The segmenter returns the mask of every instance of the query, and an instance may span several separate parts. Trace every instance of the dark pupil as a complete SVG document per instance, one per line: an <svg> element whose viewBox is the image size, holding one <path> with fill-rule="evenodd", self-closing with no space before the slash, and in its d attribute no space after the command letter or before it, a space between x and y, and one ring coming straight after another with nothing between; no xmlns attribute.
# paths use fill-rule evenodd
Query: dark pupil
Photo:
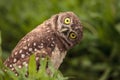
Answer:
<svg viewBox="0 0 120 80"><path fill-rule="evenodd" d="M66 21L69 22L69 20Z"/></svg>
<svg viewBox="0 0 120 80"><path fill-rule="evenodd" d="M72 34L73 37L76 35Z"/></svg>

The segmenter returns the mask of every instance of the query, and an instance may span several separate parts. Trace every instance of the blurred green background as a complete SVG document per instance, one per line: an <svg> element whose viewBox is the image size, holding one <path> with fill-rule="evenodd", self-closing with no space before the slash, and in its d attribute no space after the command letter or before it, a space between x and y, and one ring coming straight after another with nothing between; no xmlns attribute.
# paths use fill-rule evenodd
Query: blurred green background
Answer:
<svg viewBox="0 0 120 80"><path fill-rule="evenodd" d="M47 19L54 14L61 12L68 11L72 11L76 14L77 14L84 26L84 35L82 40L81 43L76 46L68 52L67 56L64 60L63 64L61 65L60 70L64 76L68 76L71 80L120 80L120 0L0 0L0 29L2 37L2 43L3 59L4 59L9 56L12 50L20 39L27 33Z"/></svg>

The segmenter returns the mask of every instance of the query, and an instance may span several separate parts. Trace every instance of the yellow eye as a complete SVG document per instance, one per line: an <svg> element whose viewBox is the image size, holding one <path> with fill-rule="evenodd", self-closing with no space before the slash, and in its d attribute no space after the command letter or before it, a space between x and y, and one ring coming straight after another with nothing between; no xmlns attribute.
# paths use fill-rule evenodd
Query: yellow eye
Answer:
<svg viewBox="0 0 120 80"><path fill-rule="evenodd" d="M68 23L69 25L71 21L70 18L65 18L64 23L68 25Z"/></svg>
<svg viewBox="0 0 120 80"><path fill-rule="evenodd" d="M69 36L72 40L73 39L77 38L77 35L73 32L71 32Z"/></svg>

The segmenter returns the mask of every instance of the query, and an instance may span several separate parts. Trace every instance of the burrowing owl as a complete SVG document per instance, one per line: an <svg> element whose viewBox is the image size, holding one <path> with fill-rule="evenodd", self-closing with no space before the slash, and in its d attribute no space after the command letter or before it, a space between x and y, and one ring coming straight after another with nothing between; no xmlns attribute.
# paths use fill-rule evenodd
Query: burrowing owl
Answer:
<svg viewBox="0 0 120 80"><path fill-rule="evenodd" d="M77 44L81 40L83 31L83 26L82 26L80 21L76 15L72 12L64 12L54 15L49 19L44 22L40 25L39 25L25 36L25 37L22 38L12 52L11 56L4 62L5 66L9 68L16 73L15 66L19 67L17 68L22 68L24 66L28 67L29 58L31 54L35 54L36 59L37 67L39 67L39 59L48 56L50 57L50 61L51 61L55 68L56 69L58 69L64 58L68 50Z"/></svg>

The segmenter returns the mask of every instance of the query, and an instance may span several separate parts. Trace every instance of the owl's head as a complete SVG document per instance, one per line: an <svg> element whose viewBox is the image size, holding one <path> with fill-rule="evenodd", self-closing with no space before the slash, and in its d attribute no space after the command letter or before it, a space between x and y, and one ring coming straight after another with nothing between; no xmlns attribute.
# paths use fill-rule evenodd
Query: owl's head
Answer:
<svg viewBox="0 0 120 80"><path fill-rule="evenodd" d="M83 34L83 28L82 30L83 27L78 17L72 12L64 12L59 14L55 16L57 16L56 23L56 27L55 25L57 32L57 33L59 37L59 38L65 46L68 50L69 49L75 45L79 42L80 42L81 39Z"/></svg>

